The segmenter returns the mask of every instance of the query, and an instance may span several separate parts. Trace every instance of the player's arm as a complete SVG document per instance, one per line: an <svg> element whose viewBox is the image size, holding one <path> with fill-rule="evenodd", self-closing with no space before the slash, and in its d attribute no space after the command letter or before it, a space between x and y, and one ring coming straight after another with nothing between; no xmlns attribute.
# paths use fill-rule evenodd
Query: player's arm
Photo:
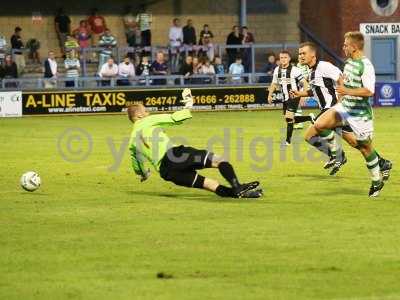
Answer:
<svg viewBox="0 0 400 300"><path fill-rule="evenodd" d="M150 174L150 172L147 168L147 171L144 164L145 160L145 159L143 155L138 151L137 151L136 147L132 147L131 149L130 147L131 157L132 167L135 173L136 174L140 176L142 182L149 178Z"/></svg>
<svg viewBox="0 0 400 300"><path fill-rule="evenodd" d="M268 91L268 103L271 104L272 104L272 100L273 100L272 96L275 91L276 91L278 83L278 75L279 67L276 67L274 70L271 84L270 85Z"/></svg>

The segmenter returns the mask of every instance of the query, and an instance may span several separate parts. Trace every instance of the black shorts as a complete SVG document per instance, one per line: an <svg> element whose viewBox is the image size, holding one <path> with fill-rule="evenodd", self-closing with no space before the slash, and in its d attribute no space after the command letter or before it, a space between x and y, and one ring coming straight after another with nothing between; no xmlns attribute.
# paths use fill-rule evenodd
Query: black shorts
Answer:
<svg viewBox="0 0 400 300"><path fill-rule="evenodd" d="M195 171L197 170L211 167L214 154L206 150L199 150L194 148L181 145L169 149L161 161L160 168L160 175L164 180L173 182L177 185L188 187L202 187L205 178L201 176Z"/></svg>
<svg viewBox="0 0 400 300"><path fill-rule="evenodd" d="M287 111L294 113L296 113L296 112L298 109L300 101L300 98L289 98L288 100L283 102L283 114L285 115Z"/></svg>
<svg viewBox="0 0 400 300"><path fill-rule="evenodd" d="M343 125L345 126L340 126L335 128L334 130L339 134L341 133L339 132L337 132L341 130L341 131L349 133L353 132L352 128L348 125ZM323 109L322 109L320 113L316 116L315 120L316 120L324 113L331 108L325 108Z"/></svg>

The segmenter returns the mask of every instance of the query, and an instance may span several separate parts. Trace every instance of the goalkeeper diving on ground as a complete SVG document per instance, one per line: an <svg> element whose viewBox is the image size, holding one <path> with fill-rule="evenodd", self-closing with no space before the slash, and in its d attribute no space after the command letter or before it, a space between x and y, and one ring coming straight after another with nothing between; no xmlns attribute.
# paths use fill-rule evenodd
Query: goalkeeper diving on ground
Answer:
<svg viewBox="0 0 400 300"><path fill-rule="evenodd" d="M236 175L233 167L229 162L206 150L200 150L190 147L182 145L179 146L173 145L169 137L164 133L164 128L174 125L182 124L186 120L192 118L190 110L193 105L193 98L190 89L185 88L182 93L184 108L171 114L164 114L150 115L142 104L135 104L128 107L127 111L130 121L134 123L129 145L129 149L131 154L132 166L136 174L140 176L142 182L146 180L150 177L150 170L145 167L146 162L150 162L164 180L173 182L177 185L192 188L203 189L214 193L221 197L238 198L258 198L262 196L263 192L259 187L259 182L255 181L248 183L240 183ZM206 168L217 168L221 174L231 186L225 186L213 179L202 176L197 171Z"/></svg>

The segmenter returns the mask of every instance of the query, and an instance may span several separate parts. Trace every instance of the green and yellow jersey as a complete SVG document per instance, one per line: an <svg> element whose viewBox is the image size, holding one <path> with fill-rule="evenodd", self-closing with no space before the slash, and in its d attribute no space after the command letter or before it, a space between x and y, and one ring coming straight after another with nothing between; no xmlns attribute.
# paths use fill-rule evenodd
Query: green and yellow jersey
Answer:
<svg viewBox="0 0 400 300"><path fill-rule="evenodd" d="M184 109L170 114L151 115L139 120L134 123L129 143L129 148L131 156L132 164L133 169L137 175L144 175L146 170L144 164L146 160L150 162L157 171L159 171L160 164L167 151L174 146L169 138L164 132L163 128L180 124L185 120L192 118L190 110Z"/></svg>
<svg viewBox="0 0 400 300"><path fill-rule="evenodd" d="M345 87L350 89L361 88L366 88L372 92L376 91L375 90L375 71L373 66L369 59L365 57L359 59L348 59L345 65L343 74ZM371 120L373 116L372 108L368 97L362 97L345 95L342 99L342 104L345 109L349 114L350 116L355 117L361 118L367 120Z"/></svg>

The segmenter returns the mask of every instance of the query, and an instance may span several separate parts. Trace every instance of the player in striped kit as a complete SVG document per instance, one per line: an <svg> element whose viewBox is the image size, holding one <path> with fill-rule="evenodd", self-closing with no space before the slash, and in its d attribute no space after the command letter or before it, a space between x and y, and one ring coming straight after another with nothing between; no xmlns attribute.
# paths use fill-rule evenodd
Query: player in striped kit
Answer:
<svg viewBox="0 0 400 300"><path fill-rule="evenodd" d="M310 71L308 80L310 88L308 91L291 91L293 97L301 97L312 96L318 100L319 105L321 112L317 117L317 119L326 111L337 103L337 97L335 89L336 84L341 80L342 71L338 68L329 62L318 60L317 55L317 50L316 45L310 42L307 42L300 45L299 52L299 62L310 67ZM320 132L319 139L315 139L307 138L306 141L329 156L329 160L324 166L325 169L330 169L330 175L335 175L347 161L345 154L343 151L338 145L335 131L329 129ZM338 134L342 134L342 128L338 128ZM345 129L349 132L351 132L351 128L347 127ZM310 128L305 135L308 136L308 132Z"/></svg>
<svg viewBox="0 0 400 300"><path fill-rule="evenodd" d="M304 78L301 70L295 66L290 64L291 57L289 52L285 50L282 50L279 55L281 65L275 68L273 75L272 83L269 88L268 101L271 105L273 99L273 95L276 89L280 88L284 97L283 108L283 112L287 125L286 145L290 145L295 123L300 123L308 121L312 121L313 117L312 115L308 116L294 116L298 108L300 99L299 97L292 97L289 92L293 90L297 91L303 88L307 88L308 86L307 82Z"/></svg>
<svg viewBox="0 0 400 300"><path fill-rule="evenodd" d="M337 87L337 92L341 98L341 102L337 104L323 114L321 116L312 127L307 136L308 139L318 139L319 134L324 130L346 125L350 126L353 132L342 135L349 144L358 149L366 160L366 164L371 176L371 184L369 192L369 197L377 197L384 186L384 181L389 178L392 165L390 161L380 157L372 145L373 127L373 113L369 98L374 95L375 89L375 71L373 66L369 59L365 57L363 52L364 44L364 36L359 32L347 32L344 37L344 44L343 49L348 59L344 68L343 81Z"/></svg>

